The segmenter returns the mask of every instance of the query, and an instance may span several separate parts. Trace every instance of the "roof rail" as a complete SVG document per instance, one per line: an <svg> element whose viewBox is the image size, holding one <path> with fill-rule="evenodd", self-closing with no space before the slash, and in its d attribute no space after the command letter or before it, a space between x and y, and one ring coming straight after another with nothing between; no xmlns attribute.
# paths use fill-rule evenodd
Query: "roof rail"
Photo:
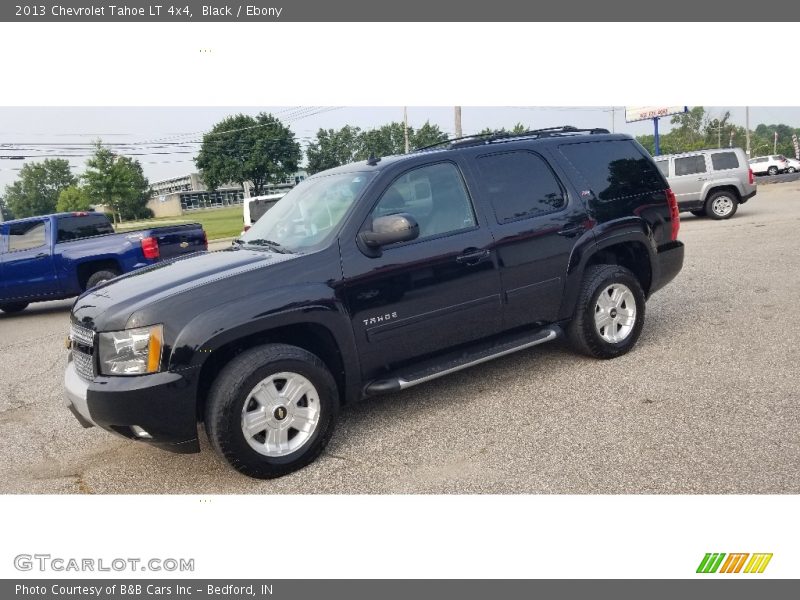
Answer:
<svg viewBox="0 0 800 600"><path fill-rule="evenodd" d="M482 133L450 139L413 150L417 152L449 144L451 149L479 145L489 144L494 142L515 139L538 138L579 133L600 134L606 134L611 133L605 128L578 128L568 125L546 128L518 132L492 132Z"/></svg>

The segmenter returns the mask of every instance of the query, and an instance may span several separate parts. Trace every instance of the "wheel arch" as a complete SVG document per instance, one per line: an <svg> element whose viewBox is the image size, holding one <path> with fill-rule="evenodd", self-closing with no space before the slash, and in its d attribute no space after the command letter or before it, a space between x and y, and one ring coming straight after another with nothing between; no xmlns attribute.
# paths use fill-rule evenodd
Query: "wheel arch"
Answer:
<svg viewBox="0 0 800 600"><path fill-rule="evenodd" d="M357 399L354 392L358 388L358 375L342 342L330 327L322 323L308 320L299 320L292 323L282 324L257 330L241 331L241 335L228 336L218 344L212 339L208 344L208 357L202 362L197 378L196 406L198 421L202 421L209 390L213 381L224 367L234 358L248 349L270 343L281 343L296 346L304 349L320 358L330 371L336 383L341 404L346 404Z"/></svg>
<svg viewBox="0 0 800 600"><path fill-rule="evenodd" d="M598 241L593 248L582 253L579 265L575 265L568 277L561 307L559 313L561 319L568 319L572 317L577 301L580 288L586 269L594 265L603 264L614 264L625 267L634 273L641 285L646 297L649 297L651 288L656 275L653 271L654 259L654 252L649 238L643 232L639 231L614 236Z"/></svg>
<svg viewBox="0 0 800 600"><path fill-rule="evenodd" d="M92 275L97 272L103 270L111 270L115 271L119 274L123 272L119 261L113 258L103 258L96 260L90 260L78 263L76 270L79 285L81 290L85 291L87 282Z"/></svg>

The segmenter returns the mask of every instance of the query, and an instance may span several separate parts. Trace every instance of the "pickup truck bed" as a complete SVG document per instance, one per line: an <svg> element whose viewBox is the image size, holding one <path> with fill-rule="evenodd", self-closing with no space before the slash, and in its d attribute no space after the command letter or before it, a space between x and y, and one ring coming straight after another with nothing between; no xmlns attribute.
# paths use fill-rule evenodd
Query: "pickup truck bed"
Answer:
<svg viewBox="0 0 800 600"><path fill-rule="evenodd" d="M164 260L207 249L207 239L201 225L193 223L114 233L113 227L104 214L89 213L63 213L0 223L0 310L11 313L21 310L31 302L61 299L79 295L89 287L114 277Z"/></svg>

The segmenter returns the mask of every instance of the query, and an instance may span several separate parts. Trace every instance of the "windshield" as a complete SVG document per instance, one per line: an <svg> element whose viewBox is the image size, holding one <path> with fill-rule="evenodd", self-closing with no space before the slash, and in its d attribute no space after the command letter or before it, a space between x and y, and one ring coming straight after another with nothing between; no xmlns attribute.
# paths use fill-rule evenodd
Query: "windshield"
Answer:
<svg viewBox="0 0 800 600"><path fill-rule="evenodd" d="M340 222L354 201L359 195L368 181L373 177L374 173L351 172L313 178L301 182L264 214L247 232L242 238L242 243L268 247L290 252L299 252L322 244L337 228Z"/></svg>

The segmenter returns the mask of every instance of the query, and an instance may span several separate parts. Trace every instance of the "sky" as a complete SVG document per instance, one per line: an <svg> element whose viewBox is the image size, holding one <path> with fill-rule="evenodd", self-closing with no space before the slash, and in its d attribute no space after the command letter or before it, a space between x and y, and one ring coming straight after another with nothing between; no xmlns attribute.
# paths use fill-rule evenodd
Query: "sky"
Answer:
<svg viewBox="0 0 800 600"><path fill-rule="evenodd" d="M4 159L3 156L34 155L68 158L76 174L80 174L91 151L90 143L99 138L105 143L129 144L118 151L138 159L151 182L196 172L193 159L200 144L188 144L202 139L202 134L226 116L237 113L254 114L263 111L274 114L290 126L304 148L320 128L339 128L347 124L367 129L376 128L391 121L403 121L403 107L279 107L88 107L84 108L28 107L0 107L0 193L17 178L19 170L26 161ZM462 107L464 134L475 133L485 128L513 127L518 121L533 129L568 124L580 127L602 127L636 135L652 133L652 122L625 123L624 107L577 107ZM429 120L452 136L454 132L453 107L408 107L409 126L419 127ZM800 107L750 107L750 125L781 123L800 128ZM742 107L706 107L713 117L730 110L734 124L744 125L746 110ZM661 132L669 131L669 118L661 120Z"/></svg>

